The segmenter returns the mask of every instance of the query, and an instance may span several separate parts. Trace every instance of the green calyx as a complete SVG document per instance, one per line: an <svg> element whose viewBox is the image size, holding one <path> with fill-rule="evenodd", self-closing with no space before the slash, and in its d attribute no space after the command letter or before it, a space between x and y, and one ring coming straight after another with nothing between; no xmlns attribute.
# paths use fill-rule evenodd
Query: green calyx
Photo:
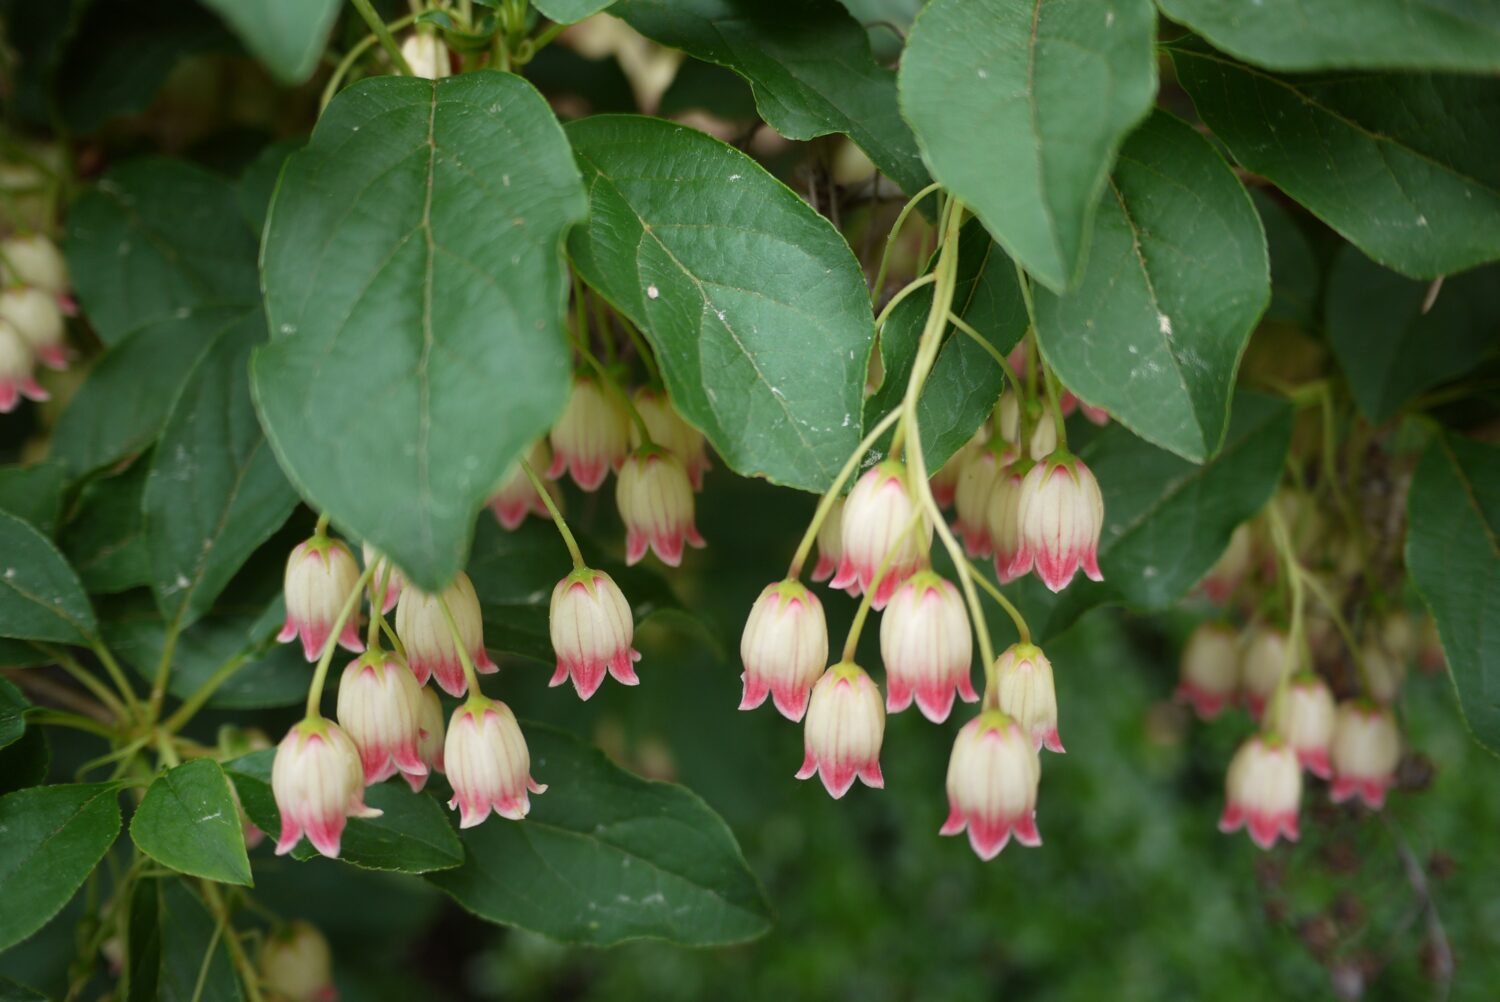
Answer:
<svg viewBox="0 0 1500 1002"><path fill-rule="evenodd" d="M842 661L828 668L828 672L834 676L836 680L841 680L854 683L862 679L868 679L868 675L860 666L850 661Z"/></svg>
<svg viewBox="0 0 1500 1002"><path fill-rule="evenodd" d="M608 577L605 573L585 566L571 571L563 580L564 590L575 584L582 584L592 597L596 592L599 579Z"/></svg>
<svg viewBox="0 0 1500 1002"><path fill-rule="evenodd" d="M975 718L978 724L977 730L981 733L991 731L1005 732L1015 724L1014 718L997 708L986 710Z"/></svg>
<svg viewBox="0 0 1500 1002"><path fill-rule="evenodd" d="M763 596L775 595L778 600L778 608L784 610L788 604L794 601L799 601L807 604L811 594L806 586L796 579L788 578L767 586L763 592Z"/></svg>

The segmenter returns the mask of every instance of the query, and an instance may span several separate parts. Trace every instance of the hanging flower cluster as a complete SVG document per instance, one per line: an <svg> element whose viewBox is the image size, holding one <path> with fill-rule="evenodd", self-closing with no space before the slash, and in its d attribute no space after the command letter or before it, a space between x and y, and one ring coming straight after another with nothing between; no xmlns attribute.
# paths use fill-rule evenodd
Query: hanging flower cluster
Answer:
<svg viewBox="0 0 1500 1002"><path fill-rule="evenodd" d="M49 399L49 394L35 379L38 364L55 370L67 369L71 355L66 341L65 317L76 314L66 266L58 247L41 232L16 232L0 240L0 413L11 413L23 398L40 402Z"/></svg>

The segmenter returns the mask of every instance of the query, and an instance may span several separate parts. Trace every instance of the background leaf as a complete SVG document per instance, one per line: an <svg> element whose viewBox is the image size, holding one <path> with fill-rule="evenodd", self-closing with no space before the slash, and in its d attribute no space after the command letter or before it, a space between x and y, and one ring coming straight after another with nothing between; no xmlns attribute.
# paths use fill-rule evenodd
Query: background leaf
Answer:
<svg viewBox="0 0 1500 1002"><path fill-rule="evenodd" d="M151 465L149 455L137 459L122 473L89 481L80 494L75 515L59 536L59 545L77 573L84 588L91 594L111 594L150 584L150 558L145 544L141 499Z"/></svg>
<svg viewBox="0 0 1500 1002"><path fill-rule="evenodd" d="M291 85L303 83L313 72L328 42L328 37L342 5L339 0L200 0L222 17L251 50L281 82Z"/></svg>
<svg viewBox="0 0 1500 1002"><path fill-rule="evenodd" d="M610 10L648 38L733 70L750 82L760 114L771 127L788 139L805 140L836 132L846 134L861 147L878 168L911 195L929 182L910 129L899 114L895 73L876 64L864 29L834 0L618 0Z"/></svg>
<svg viewBox="0 0 1500 1002"><path fill-rule="evenodd" d="M1263 321L1285 323L1305 329L1316 329L1320 323L1320 296L1322 289L1322 264L1315 253L1308 237L1291 212L1263 189L1251 189L1250 194L1265 233L1271 274L1271 300L1262 317Z"/></svg>
<svg viewBox="0 0 1500 1002"><path fill-rule="evenodd" d="M0 748L6 747L20 739L26 729L25 711L30 705L18 688L9 681L0 676Z"/></svg>
<svg viewBox="0 0 1500 1002"><path fill-rule="evenodd" d="M152 782L132 819L129 832L138 849L173 870L219 882L249 886L253 883L238 808L223 770L215 760L203 758L184 763L161 774Z"/></svg>
<svg viewBox="0 0 1500 1002"><path fill-rule="evenodd" d="M27 523L0 511L0 596L0 637L82 644L97 630L93 611L77 577L53 544Z"/></svg>
<svg viewBox="0 0 1500 1002"><path fill-rule="evenodd" d="M127 932L124 945L126 952L125 962L124 995L126 1002L154 1002L158 997L162 945L161 910L158 879L146 878L136 881L130 897Z"/></svg>
<svg viewBox="0 0 1500 1002"><path fill-rule="evenodd" d="M532 5L548 18L559 23L574 23L609 7L614 0L533 0Z"/></svg>
<svg viewBox="0 0 1500 1002"><path fill-rule="evenodd" d="M1198 44L1183 43L1170 49L1177 73L1204 122L1247 170L1263 175L1378 262L1411 277L1426 278L1462 270L1500 256L1500 78L1408 74L1324 74L1313 76L1279 76L1237 63Z"/></svg>
<svg viewBox="0 0 1500 1002"><path fill-rule="evenodd" d="M1419 393L1465 373L1495 351L1500 323L1500 266L1488 266L1446 278L1429 312L1422 312L1432 284L1406 278L1378 266L1353 246L1345 246L1335 259L1329 277L1326 305L1326 334L1358 404L1370 422L1379 424L1393 417L1401 407Z"/></svg>
<svg viewBox="0 0 1500 1002"><path fill-rule="evenodd" d="M121 827L117 788L112 784L57 785L18 791L0 797L0 829L6 836L0 843L0 898L6 905L0 912L0 950L13 945L40 929L72 896L112 844Z"/></svg>
<svg viewBox="0 0 1500 1002"><path fill-rule="evenodd" d="M1155 12L1148 0L1066 0L1045 3L1022 0L932 0L912 27L901 63L901 101L932 174L976 214L1005 249L1042 283L1058 291L1072 284L1082 265L1091 220L1117 147L1131 127L1149 111L1157 86L1153 52Z"/></svg>
<svg viewBox="0 0 1500 1002"><path fill-rule="evenodd" d="M1476 739L1500 754L1500 646L1492 627L1500 618L1500 475L1500 448L1439 432L1427 450L1412 481L1408 503L1409 524L1406 553L1408 570L1432 612L1463 713Z"/></svg>
<svg viewBox="0 0 1500 1002"><path fill-rule="evenodd" d="M47 462L28 465L0 467L0 509L30 523L45 535L53 535L59 518L63 491L66 481L66 472L59 464Z"/></svg>
<svg viewBox="0 0 1500 1002"><path fill-rule="evenodd" d="M236 1002L244 997L223 935L215 941L216 920L197 896L180 880L161 881L161 901L162 949L158 1002L188 1002L211 999ZM202 992L197 992L201 976Z"/></svg>
<svg viewBox="0 0 1500 1002"><path fill-rule="evenodd" d="M28 727L19 739L0 750L0 794L5 794L35 786L46 780L51 761L51 748L44 729L40 727Z"/></svg>
<svg viewBox="0 0 1500 1002"><path fill-rule="evenodd" d="M564 404L569 359L562 324L566 282L559 248L564 230L585 211L582 193L560 129L541 96L519 77L486 70L436 82L390 77L364 81L342 92L326 109L308 146L288 160L267 226L264 257L266 305L273 341L256 352L252 367L256 403L269 439L283 467L305 497L342 526L386 552L421 587L437 591L464 565L475 515L521 451L547 428Z"/></svg>
<svg viewBox="0 0 1500 1002"><path fill-rule="evenodd" d="M597 116L569 124L568 131L590 192L591 218L570 237L569 253L582 276L651 339L674 404L710 441L736 472L807 490L824 490L860 437L862 392L873 330L866 284L850 249L831 224L744 154L702 133L661 120L630 116Z"/></svg>
<svg viewBox="0 0 1500 1002"><path fill-rule="evenodd" d="M730 830L698 797L683 787L645 781L613 766L597 750L558 730L526 723L523 727L530 748L533 775L550 789L532 799L531 813L521 823L495 819L461 833L468 852L464 866L428 877L463 906L488 920L534 930L560 940L604 946L646 936L688 945L720 945L754 938L770 928L769 912L762 889L746 865Z"/></svg>

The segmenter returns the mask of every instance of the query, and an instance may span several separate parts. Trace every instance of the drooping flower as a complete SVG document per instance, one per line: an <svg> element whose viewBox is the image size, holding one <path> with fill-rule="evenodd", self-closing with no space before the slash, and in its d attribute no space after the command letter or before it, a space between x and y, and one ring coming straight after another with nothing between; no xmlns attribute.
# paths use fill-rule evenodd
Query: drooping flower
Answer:
<svg viewBox="0 0 1500 1002"><path fill-rule="evenodd" d="M51 395L35 381L34 374L34 361L31 348L18 330L10 322L0 319L0 413L9 413L17 407L23 397L38 402L49 400Z"/></svg>
<svg viewBox="0 0 1500 1002"><path fill-rule="evenodd" d="M477 672L483 674L498 672L498 667L489 656L484 646L482 613L477 594L467 574L460 571L452 582L438 595L426 593L409 584L403 589L396 611L396 630L405 646L408 663L419 684L425 684L431 676L445 692L456 697L463 696L468 688L457 646L441 604L446 601L464 649L469 655Z"/></svg>
<svg viewBox="0 0 1500 1002"><path fill-rule="evenodd" d="M816 582L827 580L833 576L842 561L842 530L845 502L842 497L834 500L816 534L818 557L811 578ZM845 586L845 590L851 595L859 595L858 582Z"/></svg>
<svg viewBox="0 0 1500 1002"><path fill-rule="evenodd" d="M805 758L795 778L806 780L818 773L828 793L836 799L845 795L857 776L867 787L884 788L879 757L884 730L885 714L878 687L863 669L850 662L841 662L829 668L815 684L809 701L804 728Z"/></svg>
<svg viewBox="0 0 1500 1002"><path fill-rule="evenodd" d="M888 713L902 712L915 700L922 714L935 723L948 719L956 693L967 702L978 701L970 677L972 650L970 623L962 597L955 586L929 570L917 572L896 590L882 617L880 632L881 655L886 671Z"/></svg>
<svg viewBox="0 0 1500 1002"><path fill-rule="evenodd" d="M972 454L966 446L952 455L929 479L929 485L936 503L944 509L955 503L957 490L964 466L969 460Z"/></svg>
<svg viewBox="0 0 1500 1002"><path fill-rule="evenodd" d="M310 662L318 661L340 612L359 582L360 572L352 553L344 542L322 534L317 534L294 547L288 559L284 575L285 623L277 638L283 644L300 636L306 659ZM352 614L346 619L337 642L350 652L359 653L364 650L358 631L358 615Z"/></svg>
<svg viewBox="0 0 1500 1002"><path fill-rule="evenodd" d="M66 296L70 283L65 260L54 242L44 234L38 233L12 235L0 243L0 261L6 267L0 267L0 276L6 282L39 288L54 298Z"/></svg>
<svg viewBox="0 0 1500 1002"><path fill-rule="evenodd" d="M630 606L614 580L605 572L585 567L574 570L555 585L550 604L549 627L551 640L557 659L556 670L548 685L557 686L571 679L580 698L587 700L597 691L607 672L624 685L636 685L640 682L632 664L642 656L633 647L633 620Z"/></svg>
<svg viewBox="0 0 1500 1002"><path fill-rule="evenodd" d="M1012 465L1007 467L998 475L992 488L986 514L987 525L994 552L994 563L999 583L1007 584L1023 576L1032 569L1033 555L1021 545L1020 522L1020 504L1024 475L1022 466Z"/></svg>
<svg viewBox="0 0 1500 1002"><path fill-rule="evenodd" d="M848 589L852 595L874 588L871 605L876 610L882 609L897 587L921 566L930 545L932 528L922 517L917 519L920 524L909 530L917 511L906 485L906 466L894 460L886 460L863 474L848 495L843 514L841 540L842 550L839 569L829 586ZM875 579L882 565L892 553L887 569L877 585Z"/></svg>
<svg viewBox="0 0 1500 1002"><path fill-rule="evenodd" d="M423 690L404 661L393 652L370 650L349 664L343 671L337 695L337 720L359 751L366 785L382 782L399 771L408 776L425 777L428 770L419 753L420 724L419 719Z"/></svg>
<svg viewBox="0 0 1500 1002"><path fill-rule="evenodd" d="M550 432L549 439L552 451L552 462L547 471L548 478L557 479L567 470L581 489L592 492L602 484L610 469L620 469L628 451L629 417L619 400L591 376L575 375L567 407Z"/></svg>
<svg viewBox="0 0 1500 1002"><path fill-rule="evenodd" d="M981 859L991 860L1007 845L1012 835L1023 845L1034 847L1042 844L1035 817L1041 762L1031 739L1017 722L1000 710L988 710L964 725L955 739L947 771L946 788L950 812L939 834L956 835L967 829L970 845Z"/></svg>
<svg viewBox="0 0 1500 1002"><path fill-rule="evenodd" d="M1273 722L1276 730L1283 735L1296 754L1301 765L1319 778L1328 779L1331 775L1330 752L1335 726L1335 704L1329 687L1318 675L1302 671L1291 679L1282 705L1275 714Z"/></svg>
<svg viewBox="0 0 1500 1002"><path fill-rule="evenodd" d="M1251 715L1258 720L1262 716L1267 702L1273 695L1283 675L1296 670L1296 665L1289 662L1289 641L1285 632L1275 627L1262 626L1257 629L1253 629L1243 649L1240 676L1242 693Z"/></svg>
<svg viewBox="0 0 1500 1002"><path fill-rule="evenodd" d="M18 286L0 291L0 319L12 324L27 343L38 361L52 369L63 370L67 368L69 359L63 315L54 296L40 287Z"/></svg>
<svg viewBox="0 0 1500 1002"><path fill-rule="evenodd" d="M1205 721L1215 717L1233 700L1239 681L1238 635L1231 625L1221 622L1203 622L1195 629L1184 648L1180 664L1180 678L1175 694L1177 699L1191 704L1199 717Z"/></svg>
<svg viewBox="0 0 1500 1002"><path fill-rule="evenodd" d="M281 830L275 852L281 856L293 850L304 834L319 852L334 859L339 855L341 838L348 817L380 817L381 811L364 805L364 775L358 750L350 738L335 724L321 717L305 719L291 728L276 750L272 773L272 788L281 821Z"/></svg>
<svg viewBox="0 0 1500 1002"><path fill-rule="evenodd" d="M487 504L502 527L509 531L517 530L529 514L545 519L550 517L547 505L524 469L517 463L510 471L501 487ZM551 453L545 438L533 443L526 458L534 471L548 470L552 462ZM561 495L555 484L549 482L544 484L555 504L561 505Z"/></svg>
<svg viewBox="0 0 1500 1002"><path fill-rule="evenodd" d="M1057 592L1067 585L1080 567L1091 580L1103 581L1097 560L1097 549L1103 522L1103 502L1098 484L1090 470L1080 459L1058 452L1033 466L1026 475L1021 486L1018 510L1021 553L1019 563L1033 562L1037 573L1050 590Z"/></svg>
<svg viewBox="0 0 1500 1002"><path fill-rule="evenodd" d="M449 807L460 811L460 828L467 829L483 822L492 810L500 816L513 820L523 819L529 811L529 793L541 794L548 788L530 776L530 756L526 742L513 713L505 703L488 699L476 693L453 714L446 737L444 755L447 777L454 791Z"/></svg>
<svg viewBox="0 0 1500 1002"><path fill-rule="evenodd" d="M401 45L401 53L415 77L434 80L450 76L452 72L451 56L446 45L436 32L417 30L407 37Z"/></svg>
<svg viewBox="0 0 1500 1002"><path fill-rule="evenodd" d="M1065 752L1058 730L1058 710L1052 666L1040 648L1031 643L1018 643L1011 646L996 659L995 669L999 708L1011 717L1031 738L1038 752L1043 746L1055 753Z"/></svg>
<svg viewBox="0 0 1500 1002"><path fill-rule="evenodd" d="M989 511L996 483L1002 475L1005 458L1002 454L1006 444L996 439L972 453L960 473L955 496L956 528L963 541L966 552L972 557L984 558L993 555L994 545L989 524Z"/></svg>
<svg viewBox="0 0 1500 1002"><path fill-rule="evenodd" d="M806 710L811 688L827 664L828 638L825 616L820 602L812 592L795 579L788 579L767 586L753 605L742 635L740 649L744 670L742 677L744 688L740 710L753 709L761 705L769 693L778 711L791 720L800 722Z"/></svg>
<svg viewBox="0 0 1500 1002"><path fill-rule="evenodd" d="M1372 632L1361 645L1360 652L1363 665L1363 676L1367 686L1369 696L1377 702L1387 705L1392 704L1398 695L1407 673L1407 662L1396 656L1380 637Z"/></svg>
<svg viewBox="0 0 1500 1002"><path fill-rule="evenodd" d="M414 792L421 792L431 772L444 773L445 724L441 702L435 689L424 687L419 688L418 725L417 755L429 771L421 775L403 773L403 777Z"/></svg>
<svg viewBox="0 0 1500 1002"><path fill-rule="evenodd" d="M1391 711L1369 700L1352 700L1338 705L1330 754L1332 776L1331 795L1334 803L1341 803L1357 796L1371 809L1383 807L1386 792L1393 783L1400 756L1400 737Z"/></svg>
<svg viewBox="0 0 1500 1002"><path fill-rule="evenodd" d="M1226 777L1226 805L1219 823L1219 831L1229 834L1247 826L1252 840L1263 849L1269 849L1280 835L1291 841L1298 840L1298 817L1302 780L1297 755L1290 745L1274 734L1258 734L1244 741L1231 760Z"/></svg>
<svg viewBox="0 0 1500 1002"><path fill-rule="evenodd" d="M1200 583L1201 590L1212 602L1222 605L1227 601L1249 572L1253 561L1253 534L1249 523L1242 523L1232 532L1226 549Z"/></svg>
<svg viewBox="0 0 1500 1002"><path fill-rule="evenodd" d="M1045 414L1039 414L1038 419L1034 421L1027 445L1026 458L1039 462L1052 454L1056 450L1058 442L1057 427L1054 419Z"/></svg>
<svg viewBox="0 0 1500 1002"><path fill-rule="evenodd" d="M275 998L289 1002L336 1002L338 994L333 981L331 949L325 937L316 927L302 920L294 920L272 930L263 940L258 959L261 986Z"/></svg>
<svg viewBox="0 0 1500 1002"><path fill-rule="evenodd" d="M365 568L377 564L381 565L372 572L367 588L372 606L380 594L382 582L384 583L383 599L381 603L381 613L386 616L396 607L405 584L405 578L400 569L380 552L366 542L362 547L362 555Z"/></svg>
<svg viewBox="0 0 1500 1002"><path fill-rule="evenodd" d="M703 433L686 421L674 407L665 391L646 387L638 388L633 397L635 407L655 443L673 454L682 464L695 491L702 490L704 473L711 468ZM630 440L633 448L643 444L638 428L632 423L630 427Z"/></svg>
<svg viewBox="0 0 1500 1002"><path fill-rule="evenodd" d="M627 531L627 566L642 560L649 546L663 563L674 567L680 564L685 544L701 549L705 544L694 523L694 499L691 484L681 462L664 448L646 446L637 450L628 457L619 472L616 495L619 511Z"/></svg>

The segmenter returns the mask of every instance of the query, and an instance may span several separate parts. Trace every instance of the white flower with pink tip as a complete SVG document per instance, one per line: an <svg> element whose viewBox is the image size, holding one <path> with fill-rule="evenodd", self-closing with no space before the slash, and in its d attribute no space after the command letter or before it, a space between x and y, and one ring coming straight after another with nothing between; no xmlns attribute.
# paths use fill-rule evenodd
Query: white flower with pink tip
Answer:
<svg viewBox="0 0 1500 1002"><path fill-rule="evenodd" d="M587 700L598 690L607 672L622 684L635 686L640 682L632 664L642 656L633 647L633 619L630 607L619 587L607 573L585 567L573 571L556 585L552 594L549 612L549 634L557 658L556 669L548 685L557 686L571 679L580 698Z"/></svg>
<svg viewBox="0 0 1500 1002"><path fill-rule="evenodd" d="M1055 753L1064 753L1058 729L1058 709L1052 665L1040 648L1030 643L1016 643L996 658L995 671L999 708L1014 719L1031 738L1037 751L1044 747Z"/></svg>
<svg viewBox="0 0 1500 1002"><path fill-rule="evenodd" d="M454 713L448 728L444 752L446 774L455 794L448 806L460 810L460 828L470 828L484 821L491 811L507 819L520 820L529 812L529 793L542 794L547 788L531 778L529 749L513 713L506 704L475 694Z"/></svg>
<svg viewBox="0 0 1500 1002"><path fill-rule="evenodd" d="M591 492L598 489L612 468L618 471L628 451L629 417L619 400L591 376L579 375L574 378L570 396L564 411L548 435L553 455L546 476L555 480L568 471L580 489Z"/></svg>
<svg viewBox="0 0 1500 1002"><path fill-rule="evenodd" d="M419 684L425 684L429 677L434 678L444 691L456 697L465 695L468 687L453 632L441 604L446 602L464 650L468 653L478 674L489 674L499 671L484 647L482 613L476 592L468 575L460 571L453 581L438 595L429 594L409 585L404 588L396 612L396 631L405 646L408 663Z"/></svg>
<svg viewBox="0 0 1500 1002"><path fill-rule="evenodd" d="M967 702L978 701L971 682L972 640L968 615L957 587L930 571L919 571L896 590L882 616L880 631L881 658L886 670L887 697L886 708L889 713L902 712L915 701L925 718L938 723L947 719L957 695Z"/></svg>
<svg viewBox="0 0 1500 1002"><path fill-rule="evenodd" d="M744 668L741 710L755 709L770 695L777 709L790 720L800 721L805 714L811 689L827 664L828 638L825 616L820 602L812 592L796 580L788 579L766 587L753 606L742 634L740 650Z"/></svg>
<svg viewBox="0 0 1500 1002"><path fill-rule="evenodd" d="M829 587L848 589L852 595L873 589L871 607L877 610L882 609L900 584L921 567L930 543L932 528L925 518L917 518L919 525L911 526L917 509L907 487L905 465L893 460L886 460L862 474L848 495L842 515L841 554L838 571ZM877 584L876 577L884 563L887 568Z"/></svg>
<svg viewBox="0 0 1500 1002"><path fill-rule="evenodd" d="M364 805L364 774L358 749L339 726L319 716L301 721L290 730L277 749L272 772L272 788L282 825L275 852L278 856L291 852L304 835L321 854L335 859L339 855L341 838L348 817L377 818L382 812Z"/></svg>
<svg viewBox="0 0 1500 1002"><path fill-rule="evenodd" d="M543 519L551 517L546 502L527 473L518 462L514 465L499 489L487 503L499 524L509 532L519 528L529 514ZM533 471L547 470L551 464L551 453L545 440L538 440L529 451L526 459ZM555 484L546 482L545 486L554 503L560 503L560 494Z"/></svg>
<svg viewBox="0 0 1500 1002"><path fill-rule="evenodd" d="M627 532L626 565L633 565L643 559L649 546L663 563L676 568L681 562L685 544L701 549L706 545L694 523L694 498L691 484L681 461L665 449L648 446L639 449L629 456L620 470L616 495L618 507Z"/></svg>
<svg viewBox="0 0 1500 1002"><path fill-rule="evenodd" d="M1033 466L1022 482L1018 506L1021 564L1030 563L1049 589L1056 592L1066 586L1080 569L1092 580L1103 581L1096 553L1103 522L1102 494L1092 473L1082 461L1063 452L1058 452Z"/></svg>
<svg viewBox="0 0 1500 1002"><path fill-rule="evenodd" d="M1233 627L1226 623L1208 622L1199 625L1189 638L1181 657L1179 681L1174 698L1192 705L1199 718L1205 720L1213 719L1232 701L1239 683L1239 666L1238 635Z"/></svg>
<svg viewBox="0 0 1500 1002"><path fill-rule="evenodd" d="M939 834L956 835L967 830L971 847L981 859L990 860L1006 846L1013 835L1023 845L1034 847L1042 844L1035 818L1041 764L1031 739L1018 722L1000 710L988 710L964 725L955 739L947 772L946 787L950 810Z"/></svg>
<svg viewBox="0 0 1500 1002"><path fill-rule="evenodd" d="M359 582L360 571L350 550L342 541L318 534L296 546L288 559L284 576L285 624L277 639L284 643L300 637L306 659L310 662L318 661L340 612ZM358 631L358 615L351 614L345 621L337 642L350 652L359 653L364 650Z"/></svg>
<svg viewBox="0 0 1500 1002"><path fill-rule="evenodd" d="M371 650L349 664L343 671L337 695L337 717L340 725L359 751L366 785L382 782L399 771L408 776L425 777L428 770L419 753L420 716L423 691L405 662L396 653Z"/></svg>
<svg viewBox="0 0 1500 1002"><path fill-rule="evenodd" d="M1338 707L1330 755L1332 776L1331 797L1336 804L1357 797L1373 810L1383 807L1387 790L1393 785L1401 747L1400 738L1393 715L1388 709L1366 700L1344 702Z"/></svg>
<svg viewBox="0 0 1500 1002"><path fill-rule="evenodd" d="M828 669L816 683L811 694L804 727L805 756L796 778L805 780L818 773L827 792L836 799L848 792L857 776L868 787L884 788L879 759L884 730L885 712L878 687L863 669L849 662L841 662Z"/></svg>
<svg viewBox="0 0 1500 1002"><path fill-rule="evenodd" d="M1296 753L1290 744L1274 733L1252 736L1243 743L1232 758L1226 776L1226 805L1219 821L1219 830L1227 834L1245 827L1254 843L1263 849L1270 849L1279 836L1295 842L1299 836L1298 816L1302 786L1301 769Z"/></svg>

